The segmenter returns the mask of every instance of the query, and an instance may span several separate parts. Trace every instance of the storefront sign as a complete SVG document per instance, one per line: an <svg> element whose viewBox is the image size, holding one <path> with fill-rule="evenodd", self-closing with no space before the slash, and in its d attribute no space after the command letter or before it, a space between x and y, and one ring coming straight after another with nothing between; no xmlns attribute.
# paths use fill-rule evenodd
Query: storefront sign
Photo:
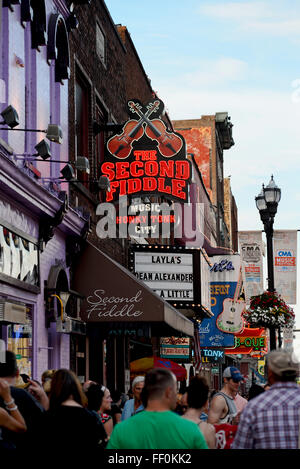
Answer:
<svg viewBox="0 0 300 469"><path fill-rule="evenodd" d="M235 270L235 269L231 261L227 259L223 259L218 262L215 262L213 266L211 267L210 271L213 272L221 272L226 271Z"/></svg>
<svg viewBox="0 0 300 469"><path fill-rule="evenodd" d="M273 238L274 238L274 279L276 290L288 304L294 305L297 301L296 295L297 285L297 230L289 230L281 231L275 230Z"/></svg>
<svg viewBox="0 0 300 469"><path fill-rule="evenodd" d="M136 294L132 296L124 296L120 297L116 296L109 296L105 290L101 289L96 289L87 299L88 306L87 313L87 321L92 317L105 318L123 318L132 319L137 318L143 314L143 312L140 308L139 304L142 300L142 290L138 290Z"/></svg>
<svg viewBox="0 0 300 469"><path fill-rule="evenodd" d="M164 358L168 358L177 361L184 362L182 361L189 362L190 360L190 339L182 337L164 337L160 339L160 357Z"/></svg>
<svg viewBox="0 0 300 469"><path fill-rule="evenodd" d="M133 265L133 271L137 278L141 280L159 296L167 301L176 307L181 306L201 307L202 304L200 272L200 262L205 262L206 269L209 270L207 261L201 257L200 261L200 250L178 249L180 248L161 246L149 246L146 247L136 246L132 247Z"/></svg>
<svg viewBox="0 0 300 469"><path fill-rule="evenodd" d="M255 350L259 350L260 348L264 348L266 345L266 339L263 335L263 337L235 337L235 346L236 348L240 347L251 348Z"/></svg>
<svg viewBox="0 0 300 469"><path fill-rule="evenodd" d="M150 203L141 203L137 204L131 204L128 208L128 216L120 216L115 218L118 225L127 224L131 224L130 234L149 237L159 237L160 229L163 225L174 228L180 221L179 215L175 209L173 213L172 206L166 207L166 204Z"/></svg>
<svg viewBox="0 0 300 469"><path fill-rule="evenodd" d="M153 323L159 323L166 324L186 336L193 336L194 324L187 318L180 314L166 302L161 299L140 281L128 270L91 244L87 241L82 248L81 256L77 259L74 269L72 288L83 296L80 306L80 317L85 322L112 323L122 323L126 324L133 323L132 328L148 323L147 327ZM125 325L130 329L132 327Z"/></svg>
<svg viewBox="0 0 300 469"><path fill-rule="evenodd" d="M267 353L267 340L266 336L265 329L261 328L244 328L243 332L234 336L234 348L226 348L225 353L229 355L232 354L249 354L254 355Z"/></svg>
<svg viewBox="0 0 300 469"><path fill-rule="evenodd" d="M211 270L210 284L211 302L211 310L215 317L208 319L204 319L199 327L200 343L200 347L232 347L234 344L234 334L242 330L243 326L241 315L244 305L239 303L238 296L238 286L240 278L240 255L231 255L229 256L212 256L213 266Z"/></svg>
<svg viewBox="0 0 300 469"><path fill-rule="evenodd" d="M144 106L137 99L133 99L128 102L128 106L130 118L124 125L121 133L112 136L107 143L105 161L101 166L101 173L110 180L110 190L106 192L106 202L116 201L120 197L126 195L134 196L144 194L159 195L182 202L188 202L188 187L191 176L191 163L186 157L185 139L178 133L168 130L165 123L158 117L163 113L164 105L158 98Z"/></svg>
<svg viewBox="0 0 300 469"><path fill-rule="evenodd" d="M264 377L265 371L265 359L260 359L262 360L258 360L258 373L263 377Z"/></svg>
<svg viewBox="0 0 300 469"><path fill-rule="evenodd" d="M138 279L142 280L160 296L164 298L168 301L172 301L185 300L190 301L194 300L193 264L193 254L166 253L162 253L135 252L135 273Z"/></svg>
<svg viewBox="0 0 300 469"><path fill-rule="evenodd" d="M212 362L213 363L220 362L218 363L223 363L225 358L225 354L224 350L220 349L215 349L201 348L201 359L202 363Z"/></svg>

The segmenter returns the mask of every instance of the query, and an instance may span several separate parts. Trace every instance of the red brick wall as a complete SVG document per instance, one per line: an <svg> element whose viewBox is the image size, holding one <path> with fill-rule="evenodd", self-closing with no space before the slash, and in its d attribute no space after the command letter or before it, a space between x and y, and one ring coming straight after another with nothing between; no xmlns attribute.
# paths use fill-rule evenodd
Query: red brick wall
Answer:
<svg viewBox="0 0 300 469"><path fill-rule="evenodd" d="M96 0L89 5L76 6L76 15L79 21L79 28L71 31L70 38L71 74L69 86L69 155L71 160L75 158L75 74L76 66L80 69L90 89L90 109L88 135L89 145L89 157L92 175L94 172L93 163L95 159L96 143L92 128L93 121L97 119L95 115L96 98L100 101L107 113L109 122L122 123L128 119L127 102L130 98L137 98L142 102L146 102L152 99L152 88L126 27L117 28L113 23L104 2ZM71 205L82 207L91 213L92 217L91 227L92 231L88 238L92 243L102 249L111 257L125 265L127 261L126 240L100 240L96 234L96 225L99 218L94 214L99 201L99 193L90 193L87 189L70 186L70 201ZM96 52L96 22L97 20L106 38L106 62L104 65Z"/></svg>

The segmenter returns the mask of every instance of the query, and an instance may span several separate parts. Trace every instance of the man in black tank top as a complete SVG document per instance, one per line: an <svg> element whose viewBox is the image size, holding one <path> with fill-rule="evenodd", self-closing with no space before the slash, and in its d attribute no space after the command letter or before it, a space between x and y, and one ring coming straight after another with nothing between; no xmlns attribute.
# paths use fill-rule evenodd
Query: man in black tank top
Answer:
<svg viewBox="0 0 300 469"><path fill-rule="evenodd" d="M210 404L208 415L208 423L215 424L232 423L234 418L236 418L238 414L234 400L238 390L240 382L244 379L240 372L237 368L233 367L227 367L223 373L224 384L220 392L217 392L214 396Z"/></svg>

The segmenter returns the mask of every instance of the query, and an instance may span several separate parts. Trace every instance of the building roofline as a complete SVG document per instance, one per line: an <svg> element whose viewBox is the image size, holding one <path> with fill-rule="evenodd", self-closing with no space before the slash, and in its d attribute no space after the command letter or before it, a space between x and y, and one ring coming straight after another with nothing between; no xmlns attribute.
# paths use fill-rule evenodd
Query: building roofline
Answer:
<svg viewBox="0 0 300 469"><path fill-rule="evenodd" d="M120 24L116 24L118 25L115 25L121 39L122 41L122 36L120 35L119 30L124 32L128 38L130 42L130 44L139 64L147 83L149 87L151 92L153 92L153 89L151 85L149 76L147 75L143 65L140 58L133 41L131 37L131 35L128 29L125 25ZM124 45L124 46L126 50L126 45Z"/></svg>

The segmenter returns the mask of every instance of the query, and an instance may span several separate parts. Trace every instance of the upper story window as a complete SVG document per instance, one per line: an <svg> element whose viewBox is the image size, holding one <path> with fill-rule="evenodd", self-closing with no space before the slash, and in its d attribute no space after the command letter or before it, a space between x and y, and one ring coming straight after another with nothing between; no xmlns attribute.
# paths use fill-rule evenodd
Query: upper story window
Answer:
<svg viewBox="0 0 300 469"><path fill-rule="evenodd" d="M31 0L30 5L32 9L33 15L31 25L31 34L32 48L34 49L47 44L47 36L46 11L45 4L44 0Z"/></svg>
<svg viewBox="0 0 300 469"><path fill-rule="evenodd" d="M99 57L104 64L106 63L106 40L103 31L100 26L99 23L96 23L96 49L98 57Z"/></svg>
<svg viewBox="0 0 300 469"><path fill-rule="evenodd" d="M14 11L13 5L17 5L20 4L20 0L3 0L3 7L9 7L11 11Z"/></svg>
<svg viewBox="0 0 300 469"><path fill-rule="evenodd" d="M104 131L99 131L96 136L96 156L95 163L96 169L95 174L96 178L99 178L100 174L100 167L104 160L105 142L105 136L106 136ZM105 110L98 99L96 101L96 122L101 125L105 125L107 123L108 119L107 111Z"/></svg>
<svg viewBox="0 0 300 469"><path fill-rule="evenodd" d="M89 155L89 141L88 137L89 131L89 110L90 92L90 88L88 84L77 68L76 72L75 91L75 121L76 125L75 130L75 140L76 156L85 156L87 159ZM88 176L86 172L78 171L78 179L88 188Z"/></svg>
<svg viewBox="0 0 300 469"><path fill-rule="evenodd" d="M55 60L55 81L62 83L64 79L69 79L70 75L70 56L69 49L68 34L65 22L63 18L60 14L51 14L48 27L49 33L49 38L47 48L47 59L49 64L51 60Z"/></svg>

